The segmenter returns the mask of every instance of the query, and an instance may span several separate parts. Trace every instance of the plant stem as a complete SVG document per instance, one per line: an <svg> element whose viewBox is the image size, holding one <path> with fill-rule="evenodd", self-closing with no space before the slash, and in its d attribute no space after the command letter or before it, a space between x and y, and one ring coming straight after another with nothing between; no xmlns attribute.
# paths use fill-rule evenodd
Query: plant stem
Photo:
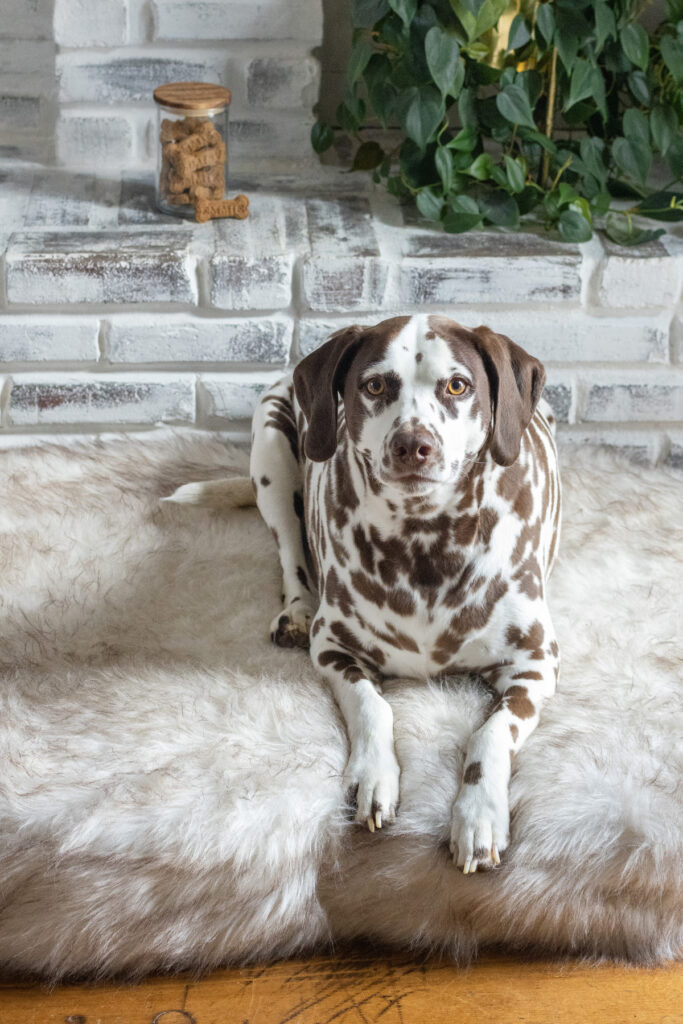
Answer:
<svg viewBox="0 0 683 1024"><path fill-rule="evenodd" d="M546 119L545 134L549 141L552 137L557 79L557 58L558 54L557 47L553 47L550 75ZM541 184L545 185L549 171L549 167L550 153L544 149L542 160L542 173Z"/></svg>

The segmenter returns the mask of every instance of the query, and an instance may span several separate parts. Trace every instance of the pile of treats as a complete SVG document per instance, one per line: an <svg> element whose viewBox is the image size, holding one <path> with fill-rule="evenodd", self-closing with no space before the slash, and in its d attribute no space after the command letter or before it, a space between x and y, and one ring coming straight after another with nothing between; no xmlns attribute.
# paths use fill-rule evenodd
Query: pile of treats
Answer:
<svg viewBox="0 0 683 1024"><path fill-rule="evenodd" d="M163 198L171 205L195 205L198 200L222 199L225 191L226 146L220 133L210 120L194 117L187 117L177 121L166 119L162 121L161 131L162 160L160 185Z"/></svg>

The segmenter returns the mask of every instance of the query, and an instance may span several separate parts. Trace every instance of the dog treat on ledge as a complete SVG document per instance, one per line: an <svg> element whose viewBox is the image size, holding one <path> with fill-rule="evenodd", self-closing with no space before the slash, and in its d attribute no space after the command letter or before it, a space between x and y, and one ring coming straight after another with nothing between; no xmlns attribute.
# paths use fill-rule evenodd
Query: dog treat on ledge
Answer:
<svg viewBox="0 0 683 1024"><path fill-rule="evenodd" d="M198 198L195 204L195 214L197 222L205 222L211 219L228 217L239 219L247 219L249 212L249 199L243 195L239 195L233 199L220 199L214 200Z"/></svg>

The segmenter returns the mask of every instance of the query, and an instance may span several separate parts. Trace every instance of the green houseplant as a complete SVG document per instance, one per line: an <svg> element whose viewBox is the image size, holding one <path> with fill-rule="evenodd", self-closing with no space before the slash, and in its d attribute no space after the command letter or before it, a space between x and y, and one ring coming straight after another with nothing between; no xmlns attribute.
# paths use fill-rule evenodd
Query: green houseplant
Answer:
<svg viewBox="0 0 683 1024"><path fill-rule="evenodd" d="M533 214L567 241L586 241L598 225L620 244L632 244L656 237L663 231L639 228L633 214L664 220L683 219L683 193L675 189L683 173L683 90L683 0L667 0L667 19L650 35L637 19L646 5L642 0L552 0L544 3L522 0L352 0L354 32L344 99L337 112L340 131L355 140L352 170L367 170L395 196L416 203L421 215L456 233L490 224L516 228L522 215ZM312 145L320 153L333 144L335 131L320 122L312 130ZM648 186L654 158L670 180L655 192ZM368 136L367 127L397 130L391 148Z"/></svg>

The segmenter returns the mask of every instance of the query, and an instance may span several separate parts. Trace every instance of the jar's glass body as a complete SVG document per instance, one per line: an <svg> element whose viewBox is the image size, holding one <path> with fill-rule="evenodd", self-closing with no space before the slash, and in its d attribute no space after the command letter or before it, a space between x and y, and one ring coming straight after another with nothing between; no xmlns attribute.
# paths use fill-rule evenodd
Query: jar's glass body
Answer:
<svg viewBox="0 0 683 1024"><path fill-rule="evenodd" d="M200 110L180 109L157 104L157 150L156 203L161 212L182 217L194 217L194 204L197 199L224 199L227 186L229 106Z"/></svg>

